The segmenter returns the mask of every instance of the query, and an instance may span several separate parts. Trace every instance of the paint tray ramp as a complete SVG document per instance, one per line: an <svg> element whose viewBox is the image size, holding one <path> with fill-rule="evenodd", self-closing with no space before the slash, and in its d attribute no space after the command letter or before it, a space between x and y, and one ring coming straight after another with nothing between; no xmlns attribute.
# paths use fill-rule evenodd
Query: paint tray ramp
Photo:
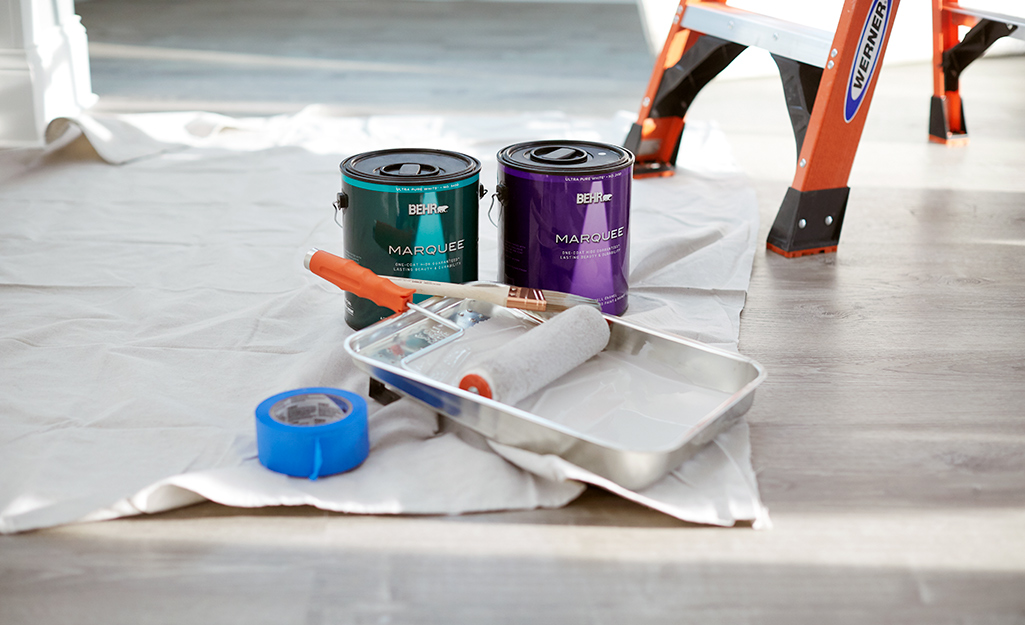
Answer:
<svg viewBox="0 0 1025 625"><path fill-rule="evenodd" d="M474 300L434 297L420 305L430 314L414 310L387 318L346 338L345 347L358 367L391 390L432 407L447 418L496 442L541 454L553 454L631 490L641 490L657 482L742 417L753 403L755 388L766 378L763 368L752 359L691 340L650 329L610 315L611 333L607 348L581 366L512 406L457 388L463 370L543 320L534 314Z"/></svg>

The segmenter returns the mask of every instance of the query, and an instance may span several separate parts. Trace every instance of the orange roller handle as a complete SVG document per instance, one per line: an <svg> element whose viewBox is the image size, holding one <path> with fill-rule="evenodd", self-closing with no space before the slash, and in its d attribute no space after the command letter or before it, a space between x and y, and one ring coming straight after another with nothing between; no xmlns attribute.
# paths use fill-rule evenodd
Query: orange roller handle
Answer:
<svg viewBox="0 0 1025 625"><path fill-rule="evenodd" d="M307 255L304 263L307 269L344 290L372 301L377 304L398 312L405 311L416 290L401 287L354 262L321 250L313 249Z"/></svg>

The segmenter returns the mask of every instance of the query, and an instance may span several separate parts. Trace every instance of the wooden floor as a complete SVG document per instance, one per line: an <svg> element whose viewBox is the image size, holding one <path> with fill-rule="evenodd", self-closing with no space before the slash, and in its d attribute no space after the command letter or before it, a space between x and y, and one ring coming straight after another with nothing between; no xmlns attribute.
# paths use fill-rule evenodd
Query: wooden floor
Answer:
<svg viewBox="0 0 1025 625"><path fill-rule="evenodd" d="M972 144L952 150L925 141L931 78L926 65L885 67L850 183L852 190L839 253L792 260L758 251L741 328L741 351L764 364L769 374L749 413L755 469L775 526L767 531L690 526L593 489L565 509L438 518L359 517L302 509L240 510L205 504L153 517L75 526L0 538L0 623L515 623L1025 623L1025 56L981 59L961 81ZM551 110L600 115L635 109L651 68L634 5L455 3L92 0L77 4L93 43L102 44L93 62L95 90L108 110L192 108L199 104L227 112L281 112L309 101L323 101L353 112L510 110ZM759 194L764 237L793 174L794 145L777 79L713 82L692 107L692 118L719 122ZM144 60L146 47L232 53L239 56L172 55ZM415 64L423 73L386 73L383 66ZM274 54L307 61L273 68ZM317 58L352 61L318 68Z"/></svg>

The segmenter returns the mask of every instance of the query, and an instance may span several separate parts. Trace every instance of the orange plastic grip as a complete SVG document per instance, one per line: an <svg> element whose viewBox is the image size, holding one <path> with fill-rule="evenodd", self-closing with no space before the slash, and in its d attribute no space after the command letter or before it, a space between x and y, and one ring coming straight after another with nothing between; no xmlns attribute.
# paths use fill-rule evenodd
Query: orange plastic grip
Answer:
<svg viewBox="0 0 1025 625"><path fill-rule="evenodd" d="M363 267L352 260L342 258L318 249L309 258L308 267L310 271L334 284L343 290L368 299L379 305L398 312L404 311L415 293L413 289L403 288Z"/></svg>

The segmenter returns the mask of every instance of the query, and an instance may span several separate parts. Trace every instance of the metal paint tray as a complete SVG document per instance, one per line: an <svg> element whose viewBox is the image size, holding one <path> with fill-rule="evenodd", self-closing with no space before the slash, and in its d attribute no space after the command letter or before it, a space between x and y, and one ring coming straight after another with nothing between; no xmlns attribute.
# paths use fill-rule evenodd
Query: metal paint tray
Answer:
<svg viewBox="0 0 1025 625"><path fill-rule="evenodd" d="M694 341L648 329L611 315L611 337L606 350L580 368L608 359L624 363L625 368L641 367L642 377L634 377L635 385L646 386L656 399L648 411L622 410L618 423L615 417L604 418L600 425L581 428L575 423L590 414L585 405L576 414L560 412L555 419L520 407L536 403L543 390L514 407L459 389L456 383L443 382L410 367L411 361L432 352L457 348L460 341L470 341L471 328L488 319L496 325L518 324L528 328L541 321L532 314L472 300L435 297L421 304L428 311L466 329L465 333L456 333L429 316L415 310L383 320L350 336L344 345L356 364L375 380L436 410L458 423L494 441L541 454L554 454L633 491L651 486L698 451L716 435L732 426L752 405L755 389L765 377L764 369L754 360ZM688 393L659 396L664 388L689 388ZM591 407L608 404L600 399L590 402ZM613 368L612 375L620 376L623 370ZM555 402L568 403L555 394Z"/></svg>

